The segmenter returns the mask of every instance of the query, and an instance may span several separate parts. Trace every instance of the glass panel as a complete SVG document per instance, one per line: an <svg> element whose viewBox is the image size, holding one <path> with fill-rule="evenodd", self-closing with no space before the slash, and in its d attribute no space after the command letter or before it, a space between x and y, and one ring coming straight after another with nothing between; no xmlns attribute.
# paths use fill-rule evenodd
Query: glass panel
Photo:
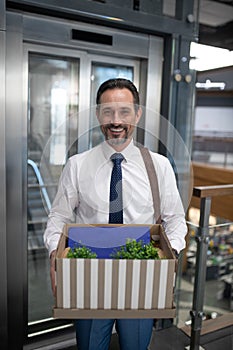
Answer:
<svg viewBox="0 0 233 350"><path fill-rule="evenodd" d="M232 292L233 280L233 224L225 219L211 215L209 219L209 241L207 253L206 276L205 286L201 286L204 290L203 320L209 319L213 319L226 314L233 314ZM183 327L191 324L191 319L189 311L192 310L194 285L196 264L197 243L195 238L198 234L200 213L200 209L190 207L188 213L189 220L188 223L189 233L187 237L187 247L183 253L182 270L182 275L179 287L177 290L177 307L179 314L177 322L179 327Z"/></svg>
<svg viewBox="0 0 233 350"><path fill-rule="evenodd" d="M96 63L92 63L91 86L91 107L95 106L96 102L96 94L100 84L109 79L119 77L128 79L133 81L134 77L134 67L129 67L118 65L111 65ZM97 122L95 112L95 108L91 108L92 112L90 122L90 141L89 148L93 147L103 141L103 136L98 126L97 127Z"/></svg>
<svg viewBox="0 0 233 350"><path fill-rule="evenodd" d="M62 167L66 161L67 157L77 152L76 143L72 141L76 139L78 122L77 118L78 102L79 61L66 58L60 58L53 56L34 54L29 54L29 80L28 97L29 101L28 120L28 290L29 300L28 315L29 323L51 317L54 300L52 295L50 283L48 253L44 246L43 239L43 234L47 220L47 216L50 205L54 198L58 181Z"/></svg>

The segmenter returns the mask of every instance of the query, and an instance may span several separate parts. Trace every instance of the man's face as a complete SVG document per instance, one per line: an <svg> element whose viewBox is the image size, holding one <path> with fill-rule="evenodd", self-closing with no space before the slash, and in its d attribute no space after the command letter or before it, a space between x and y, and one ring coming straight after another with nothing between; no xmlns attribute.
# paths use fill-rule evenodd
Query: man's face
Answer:
<svg viewBox="0 0 233 350"><path fill-rule="evenodd" d="M97 107L97 117L99 121L101 128L106 140L112 147L118 151L120 151L126 147L130 143L135 127L139 121L142 113L140 108L136 111L131 91L126 88L120 89L116 88L106 90L101 96L99 109Z"/></svg>

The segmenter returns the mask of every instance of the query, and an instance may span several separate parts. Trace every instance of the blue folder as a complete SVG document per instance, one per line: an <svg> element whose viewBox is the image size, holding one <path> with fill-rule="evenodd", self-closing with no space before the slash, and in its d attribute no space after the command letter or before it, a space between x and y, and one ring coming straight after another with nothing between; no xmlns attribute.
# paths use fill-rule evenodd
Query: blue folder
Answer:
<svg viewBox="0 0 233 350"><path fill-rule="evenodd" d="M150 226L146 225L144 226L73 226L68 229L68 247L73 248L83 246L85 246L90 249L97 254L97 258L102 258L104 259L111 258L111 254L118 250L121 246L125 245L128 239L134 239L137 241L141 241L145 244L148 244L150 241Z"/></svg>

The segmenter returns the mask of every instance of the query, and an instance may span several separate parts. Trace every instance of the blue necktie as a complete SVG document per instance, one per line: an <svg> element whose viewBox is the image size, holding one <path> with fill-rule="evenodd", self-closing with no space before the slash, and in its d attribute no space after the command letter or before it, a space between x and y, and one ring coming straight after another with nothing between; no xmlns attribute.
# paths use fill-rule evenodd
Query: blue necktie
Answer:
<svg viewBox="0 0 233 350"><path fill-rule="evenodd" d="M121 163L124 158L122 154L120 153L114 153L111 157L111 159L114 165L113 166L110 185L110 194L109 215L109 223L113 223L122 224L123 222L123 209L122 188L122 174Z"/></svg>

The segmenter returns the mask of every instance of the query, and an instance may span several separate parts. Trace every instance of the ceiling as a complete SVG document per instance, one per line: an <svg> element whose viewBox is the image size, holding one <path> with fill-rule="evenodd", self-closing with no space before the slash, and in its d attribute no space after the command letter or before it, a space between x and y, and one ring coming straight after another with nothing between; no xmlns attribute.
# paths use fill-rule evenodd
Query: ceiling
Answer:
<svg viewBox="0 0 233 350"><path fill-rule="evenodd" d="M194 16L197 20L199 24L199 34L198 41L199 43L223 48L233 50L233 0L194 0ZM179 2L180 0L161 0L163 5L163 14L173 17L175 16L175 10L176 2ZM114 3L114 0L93 0L100 2ZM180 4L184 1L184 5L186 5L186 0L182 0ZM23 3L27 3L27 1L22 1ZM199 13L199 16L196 14Z"/></svg>
<svg viewBox="0 0 233 350"><path fill-rule="evenodd" d="M200 0L199 25L199 42L203 44L207 44L213 46L225 48L233 51L233 0Z"/></svg>
<svg viewBox="0 0 233 350"><path fill-rule="evenodd" d="M233 0L199 0L199 39L199 43L223 48L233 50ZM174 15L175 7L175 0L164 0L164 13L168 15ZM198 0L194 2L197 4Z"/></svg>

